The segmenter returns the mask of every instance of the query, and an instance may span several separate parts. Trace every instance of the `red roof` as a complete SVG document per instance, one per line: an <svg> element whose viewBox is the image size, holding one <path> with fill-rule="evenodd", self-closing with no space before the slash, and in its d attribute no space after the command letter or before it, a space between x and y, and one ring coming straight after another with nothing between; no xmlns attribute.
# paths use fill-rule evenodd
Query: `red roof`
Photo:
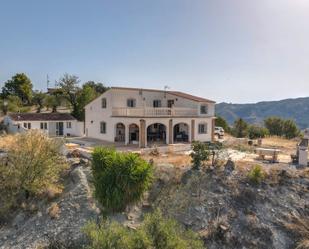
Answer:
<svg viewBox="0 0 309 249"><path fill-rule="evenodd" d="M12 120L17 121L61 121L72 120L76 120L71 114L67 113L12 113L8 115L10 116Z"/></svg>

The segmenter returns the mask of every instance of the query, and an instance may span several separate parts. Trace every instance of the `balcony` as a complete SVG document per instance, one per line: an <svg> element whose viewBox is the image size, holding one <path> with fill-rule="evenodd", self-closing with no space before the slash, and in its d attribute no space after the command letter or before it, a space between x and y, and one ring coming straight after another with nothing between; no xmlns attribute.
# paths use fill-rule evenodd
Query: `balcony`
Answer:
<svg viewBox="0 0 309 249"><path fill-rule="evenodd" d="M145 107L147 108L113 108L112 111L112 116L119 117L175 117L184 117L197 116L199 115L198 110L199 109L185 108L149 108Z"/></svg>

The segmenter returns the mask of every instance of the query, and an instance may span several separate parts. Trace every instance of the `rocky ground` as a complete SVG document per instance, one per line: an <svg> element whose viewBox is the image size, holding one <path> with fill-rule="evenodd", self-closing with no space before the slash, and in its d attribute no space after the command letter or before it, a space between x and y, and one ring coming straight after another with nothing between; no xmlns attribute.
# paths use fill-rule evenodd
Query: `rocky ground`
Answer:
<svg viewBox="0 0 309 249"><path fill-rule="evenodd" d="M224 169L209 168L201 171L187 171L181 178L179 183L171 184L163 179L157 183L157 189L151 194L155 206L165 210L168 215L175 218L187 227L199 232L203 237L208 249L290 249L294 248L302 241L309 240L309 194L309 170L288 169L284 166L276 165L260 184L254 184L249 181L245 173L238 171L236 167L234 171L232 165ZM306 224L296 224L303 220Z"/></svg>
<svg viewBox="0 0 309 249"><path fill-rule="evenodd" d="M111 218L133 228L139 224L143 214L153 208L161 208L166 215L173 217L185 226L200 233L208 249L293 249L302 241L306 239L309 245L309 169L297 169L286 164L264 164L265 176L261 183L257 184L250 182L247 176L248 172L255 164L244 163L245 167L240 161L235 164L229 160L229 163L220 167L207 167L199 171L193 171L187 166L176 167L171 164L157 163L155 172L157 180L143 202L139 206L133 207L126 213L114 214ZM67 246L77 245L80 247L85 241L81 228L90 220L100 220L99 210L92 197L92 193L89 181L91 177L90 167L86 164L84 159L70 157L71 171L65 178L63 194L51 201L43 201L35 203L36 207L32 212L19 211L11 222L0 228L0 249L19 249L43 247L57 242ZM179 159L183 162L183 158L176 157L176 162L180 165Z"/></svg>
<svg viewBox="0 0 309 249"><path fill-rule="evenodd" d="M42 247L54 243L67 245L82 244L84 239L81 229L90 219L97 219L98 215L98 210L95 205L91 196L91 192L88 183L89 167L84 167L81 163L74 161L72 166L72 170L66 178L64 193L58 198L50 202L37 203L34 211L30 213L28 212L19 212L13 220L8 224L0 229L0 249L23 249L28 248L30 249Z"/></svg>

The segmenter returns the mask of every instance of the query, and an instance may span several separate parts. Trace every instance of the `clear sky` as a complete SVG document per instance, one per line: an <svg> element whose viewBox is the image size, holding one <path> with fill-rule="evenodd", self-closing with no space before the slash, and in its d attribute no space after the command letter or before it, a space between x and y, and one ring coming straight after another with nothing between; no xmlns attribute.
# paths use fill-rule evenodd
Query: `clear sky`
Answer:
<svg viewBox="0 0 309 249"><path fill-rule="evenodd" d="M65 72L79 76L82 82L89 80L100 81L109 86L126 86L163 89L166 84L173 90L180 90L219 101L242 103L264 100L276 100L290 97L309 96L309 0L121 0L48 0L0 0L0 86L15 73L24 72L31 78L36 89L46 89L46 75L49 74L51 85Z"/></svg>

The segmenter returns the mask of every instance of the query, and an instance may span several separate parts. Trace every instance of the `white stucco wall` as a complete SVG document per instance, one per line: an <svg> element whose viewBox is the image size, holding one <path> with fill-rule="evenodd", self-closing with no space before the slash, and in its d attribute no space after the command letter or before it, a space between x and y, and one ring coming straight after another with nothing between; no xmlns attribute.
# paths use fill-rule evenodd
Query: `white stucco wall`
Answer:
<svg viewBox="0 0 309 249"><path fill-rule="evenodd" d="M55 123L58 122L63 122L63 128L64 126L63 132L65 137L68 133L72 136L83 136L84 134L83 129L84 131L84 123L82 122L78 122L77 120L57 121L16 121L12 120L8 115L4 119L4 124L7 125L8 129L9 132L14 134L15 133L23 132L29 130L26 128L24 128L24 123L30 123L31 125L31 129L37 129L47 134L48 135L55 135ZM41 123L47 123L47 129L41 129ZM67 128L67 122L71 122L71 128ZM18 130L18 124L20 128Z"/></svg>
<svg viewBox="0 0 309 249"><path fill-rule="evenodd" d="M154 123L160 123L166 125L166 137L169 138L169 120L173 118L173 124L181 123L183 122L189 125L189 141L191 138L191 120L195 119L195 132L194 136L195 140L206 141L211 141L212 119L214 115L214 103L201 103L161 92L132 90L118 89L110 89L85 107L85 135L92 138L95 138L107 141L114 142L115 136L115 127L117 123L123 123L126 127L126 134L127 138L126 141L128 141L128 126L133 123L140 126L140 120L143 119L146 121L146 132L148 126ZM208 104L208 114L197 117L158 117L154 118L136 117L112 117L112 107L127 107L127 99L131 98L136 100L136 107L153 107L153 100L160 99L161 101L162 107L167 107L167 100L174 99L174 107L195 108L199 110L201 104ZM202 122L207 123L207 134L198 134L198 124ZM101 135L100 131L100 122L106 122L106 133ZM101 108L102 98L106 98L107 103L106 108Z"/></svg>

